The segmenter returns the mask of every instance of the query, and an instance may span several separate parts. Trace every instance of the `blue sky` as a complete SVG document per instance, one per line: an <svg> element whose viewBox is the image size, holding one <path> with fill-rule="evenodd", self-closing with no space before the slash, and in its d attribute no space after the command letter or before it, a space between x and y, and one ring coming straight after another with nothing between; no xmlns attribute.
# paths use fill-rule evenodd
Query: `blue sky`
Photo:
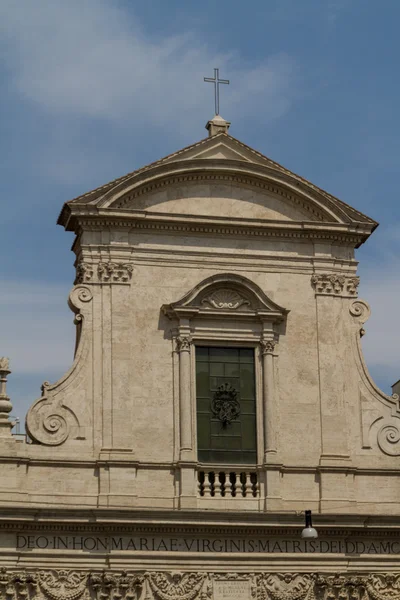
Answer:
<svg viewBox="0 0 400 600"><path fill-rule="evenodd" d="M394 0L226 0L197 2L182 0L0 0L0 100L1 196L0 355L10 356L13 370L8 387L14 406L13 414L23 417L29 405L40 395L40 383L58 378L71 364L74 341L73 319L66 302L73 279L72 235L55 224L64 201L205 137L204 123L213 116L212 86L203 83L203 76L212 76L215 65L232 84L221 88L221 115L232 122L231 134L379 221L380 227L359 251L361 285L360 296L370 302L373 311L363 343L369 369L379 386L387 392L400 375L398 302L400 289L399 274L400 214L397 185L400 155L400 78L398 74L400 2Z"/></svg>

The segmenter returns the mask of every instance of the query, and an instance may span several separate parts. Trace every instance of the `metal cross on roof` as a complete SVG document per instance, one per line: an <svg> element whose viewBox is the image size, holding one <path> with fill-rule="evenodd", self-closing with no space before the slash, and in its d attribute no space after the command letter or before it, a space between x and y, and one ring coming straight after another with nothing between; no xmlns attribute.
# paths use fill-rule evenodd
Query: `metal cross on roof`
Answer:
<svg viewBox="0 0 400 600"><path fill-rule="evenodd" d="M219 70L218 68L214 68L214 78L208 78L204 77L204 81L206 82L210 82L214 84L215 102L215 114L219 116L219 84L230 84L229 80L227 80L219 79Z"/></svg>

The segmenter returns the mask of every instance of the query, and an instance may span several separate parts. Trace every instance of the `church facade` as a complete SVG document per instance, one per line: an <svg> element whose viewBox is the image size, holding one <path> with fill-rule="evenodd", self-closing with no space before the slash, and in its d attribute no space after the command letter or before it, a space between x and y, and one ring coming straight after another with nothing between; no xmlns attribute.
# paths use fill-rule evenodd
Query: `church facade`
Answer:
<svg viewBox="0 0 400 600"><path fill-rule="evenodd" d="M75 356L71 368L57 383L43 383L41 397L33 403L26 417L27 442L11 434L6 380L10 371L7 359L0 359L0 528L0 593L3 598L49 600L381 600L400 600L400 406L398 394L386 395L372 381L362 357L361 340L370 311L367 303L358 297L355 251L378 226L373 220L230 136L228 122L217 116L207 124L208 138L64 204L58 223L75 234L76 278L68 301L77 326ZM318 539L301 538L305 510L312 510Z"/></svg>

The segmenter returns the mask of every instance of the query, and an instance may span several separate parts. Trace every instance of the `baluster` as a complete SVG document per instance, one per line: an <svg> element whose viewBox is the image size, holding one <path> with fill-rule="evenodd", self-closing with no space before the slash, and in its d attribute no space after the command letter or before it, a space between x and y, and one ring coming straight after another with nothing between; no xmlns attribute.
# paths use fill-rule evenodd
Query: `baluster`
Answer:
<svg viewBox="0 0 400 600"><path fill-rule="evenodd" d="M220 497L222 494L221 477L221 473L216 472L215 474L214 483L214 493L216 497Z"/></svg>
<svg viewBox="0 0 400 600"><path fill-rule="evenodd" d="M212 487L211 483L210 478L211 473L209 473L205 472L204 485L204 496L206 496L208 497L212 495Z"/></svg>
<svg viewBox="0 0 400 600"><path fill-rule="evenodd" d="M249 473L244 473L244 495L247 497L251 497L253 494L253 484L251 478L251 474Z"/></svg>
<svg viewBox="0 0 400 600"><path fill-rule="evenodd" d="M245 472L241 472L239 476L240 483L240 487L241 495L244 497L246 497L246 487L247 475Z"/></svg>
<svg viewBox="0 0 400 600"><path fill-rule="evenodd" d="M205 496L204 495L204 489L205 475L204 471L199 471L198 474L198 492L201 497Z"/></svg>
<svg viewBox="0 0 400 600"><path fill-rule="evenodd" d="M231 495L232 497L236 497L237 489L236 483L237 481L236 473L235 472L231 472L229 475L229 479L231 486Z"/></svg>
<svg viewBox="0 0 400 600"><path fill-rule="evenodd" d="M259 485L258 476L256 472L254 472L250 474L251 486L251 493L253 497L258 497L259 495Z"/></svg>
<svg viewBox="0 0 400 600"><path fill-rule="evenodd" d="M221 489L221 496L224 497L225 497L226 493L226 473L224 472L220 472L219 477L220 477Z"/></svg>

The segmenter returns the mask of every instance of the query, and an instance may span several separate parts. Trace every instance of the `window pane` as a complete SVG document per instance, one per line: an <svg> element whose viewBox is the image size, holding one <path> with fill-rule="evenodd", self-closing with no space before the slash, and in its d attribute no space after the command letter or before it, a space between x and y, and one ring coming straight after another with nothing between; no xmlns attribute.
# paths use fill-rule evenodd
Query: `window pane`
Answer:
<svg viewBox="0 0 400 600"><path fill-rule="evenodd" d="M247 363L254 363L254 350L251 348L241 348L239 352L240 354L240 362L242 363L246 362Z"/></svg>
<svg viewBox="0 0 400 600"><path fill-rule="evenodd" d="M228 377L239 377L240 374L239 365L238 363L228 363L226 364L225 365L225 372L224 374Z"/></svg>
<svg viewBox="0 0 400 600"><path fill-rule="evenodd" d="M213 376L223 376L224 374L224 363L223 363L217 362L219 363L210 363L210 375Z"/></svg>
<svg viewBox="0 0 400 600"><path fill-rule="evenodd" d="M208 415L198 414L197 422L198 426L198 433L197 431L198 438L198 442L199 448L204 448L206 449L210 447L210 441L211 437L210 434L210 425Z"/></svg>
<svg viewBox="0 0 400 600"><path fill-rule="evenodd" d="M208 370L209 364L206 362L198 362L196 365L196 381L197 397L209 397L209 375Z"/></svg>
<svg viewBox="0 0 400 600"><path fill-rule="evenodd" d="M235 348L229 348L209 347L210 361L235 362L239 362L239 349Z"/></svg>
<svg viewBox="0 0 400 600"><path fill-rule="evenodd" d="M254 364L241 364L240 369L240 389L241 397L244 399L254 398Z"/></svg>
<svg viewBox="0 0 400 600"><path fill-rule="evenodd" d="M207 361L208 363L209 357L208 348L206 347L200 347L196 346L196 362L203 361Z"/></svg>
<svg viewBox="0 0 400 600"><path fill-rule="evenodd" d="M256 460L256 417L254 371L254 350L250 348L196 347L196 383L198 438L198 459L202 462L237 464L253 464ZM227 422L222 420L224 414L229 416ZM231 391L236 389L236 395Z"/></svg>

